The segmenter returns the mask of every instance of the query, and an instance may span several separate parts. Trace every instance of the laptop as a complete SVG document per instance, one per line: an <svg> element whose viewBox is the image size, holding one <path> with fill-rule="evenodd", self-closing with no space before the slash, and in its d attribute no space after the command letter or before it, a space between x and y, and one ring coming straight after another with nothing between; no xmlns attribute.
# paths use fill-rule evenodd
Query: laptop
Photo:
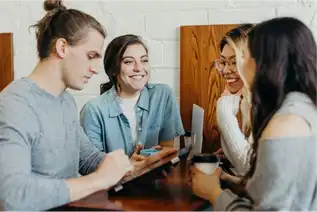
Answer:
<svg viewBox="0 0 317 212"><path fill-rule="evenodd" d="M195 104L193 105L192 116L192 123L191 140L191 144L193 147L187 159L187 160L191 160L194 154L197 154L202 153L203 135L204 112L204 109ZM234 169L228 160L229 159L221 159L223 165L222 168L228 173L232 175L237 176L237 172L235 168Z"/></svg>
<svg viewBox="0 0 317 212"><path fill-rule="evenodd" d="M192 149L188 158L189 161L195 153L196 154L203 152L202 151L203 137L203 131L204 113L204 109L195 104L193 104L192 117L192 122L191 137L191 141Z"/></svg>

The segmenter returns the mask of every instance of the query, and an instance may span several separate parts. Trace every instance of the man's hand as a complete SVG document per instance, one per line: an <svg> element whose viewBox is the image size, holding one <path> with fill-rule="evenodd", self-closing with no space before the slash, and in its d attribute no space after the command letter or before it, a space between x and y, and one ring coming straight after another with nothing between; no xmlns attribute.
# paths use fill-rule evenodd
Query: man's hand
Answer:
<svg viewBox="0 0 317 212"><path fill-rule="evenodd" d="M95 180L99 181L101 186L103 189L107 189L111 187L120 181L127 173L133 169L133 167L127 155L125 155L124 151L121 149L108 153L104 160L100 163L95 173Z"/></svg>

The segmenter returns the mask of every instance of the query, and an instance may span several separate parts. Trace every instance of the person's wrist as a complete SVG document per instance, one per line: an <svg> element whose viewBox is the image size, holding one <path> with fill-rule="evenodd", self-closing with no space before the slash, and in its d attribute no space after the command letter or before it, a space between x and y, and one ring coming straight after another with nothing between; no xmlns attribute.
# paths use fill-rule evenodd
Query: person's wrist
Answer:
<svg viewBox="0 0 317 212"><path fill-rule="evenodd" d="M217 198L219 197L223 190L219 187L218 187L214 189L213 190L211 193L210 197L208 198L209 202L213 205L215 204Z"/></svg>
<svg viewBox="0 0 317 212"><path fill-rule="evenodd" d="M112 185L110 180L107 179L110 177L104 176L98 176L100 175L96 172L94 172L89 175L92 188L96 191L104 190L109 189Z"/></svg>

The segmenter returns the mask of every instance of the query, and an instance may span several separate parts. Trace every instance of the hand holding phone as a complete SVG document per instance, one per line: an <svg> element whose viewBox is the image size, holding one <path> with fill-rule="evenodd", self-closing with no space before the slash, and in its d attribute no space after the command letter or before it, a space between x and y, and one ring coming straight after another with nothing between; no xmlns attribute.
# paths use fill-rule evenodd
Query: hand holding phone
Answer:
<svg viewBox="0 0 317 212"><path fill-rule="evenodd" d="M140 155L145 156L151 156L157 154L160 150L152 148L148 149L143 149L140 151Z"/></svg>

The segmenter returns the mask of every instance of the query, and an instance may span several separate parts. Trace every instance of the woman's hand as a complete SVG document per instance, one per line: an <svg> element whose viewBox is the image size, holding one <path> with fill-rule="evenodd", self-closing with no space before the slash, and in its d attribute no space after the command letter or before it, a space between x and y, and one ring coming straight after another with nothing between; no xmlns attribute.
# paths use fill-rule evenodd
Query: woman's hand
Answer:
<svg viewBox="0 0 317 212"><path fill-rule="evenodd" d="M160 146L159 145L157 146L151 147L158 150L160 150L159 152L153 155L149 156L144 156L140 155L140 152L142 149L143 148L141 144L139 144L136 149L136 150L131 157L130 160L135 169L141 169L162 159L167 156L176 152L177 150L174 148L163 148Z"/></svg>
<svg viewBox="0 0 317 212"><path fill-rule="evenodd" d="M222 191L221 187L220 186L220 175L222 171L221 168L217 168L215 172L213 174L209 175L208 175L202 172L193 165L191 168L192 189L195 195L196 195L204 199L209 200L214 205L215 201Z"/></svg>
<svg viewBox="0 0 317 212"><path fill-rule="evenodd" d="M216 155L221 159L224 159L225 157L224 153L222 148L219 148L216 152L212 153Z"/></svg>
<svg viewBox="0 0 317 212"><path fill-rule="evenodd" d="M228 96L232 95L241 96L243 92L243 88L239 90L239 91L235 93L231 93L227 87L226 86L222 94L220 95L223 96Z"/></svg>
<svg viewBox="0 0 317 212"><path fill-rule="evenodd" d="M240 184L242 180L241 178L231 175L223 171L222 172L220 176L220 179L226 181L228 181L235 184Z"/></svg>
<svg viewBox="0 0 317 212"><path fill-rule="evenodd" d="M232 95L232 94L226 86L222 94L220 95L223 96L227 96Z"/></svg>
<svg viewBox="0 0 317 212"><path fill-rule="evenodd" d="M143 149L142 144L139 144L136 148L135 152L133 154L130 158L131 164L133 165L134 169L140 169L146 167L147 163L146 158L145 156L140 155L140 151Z"/></svg>

